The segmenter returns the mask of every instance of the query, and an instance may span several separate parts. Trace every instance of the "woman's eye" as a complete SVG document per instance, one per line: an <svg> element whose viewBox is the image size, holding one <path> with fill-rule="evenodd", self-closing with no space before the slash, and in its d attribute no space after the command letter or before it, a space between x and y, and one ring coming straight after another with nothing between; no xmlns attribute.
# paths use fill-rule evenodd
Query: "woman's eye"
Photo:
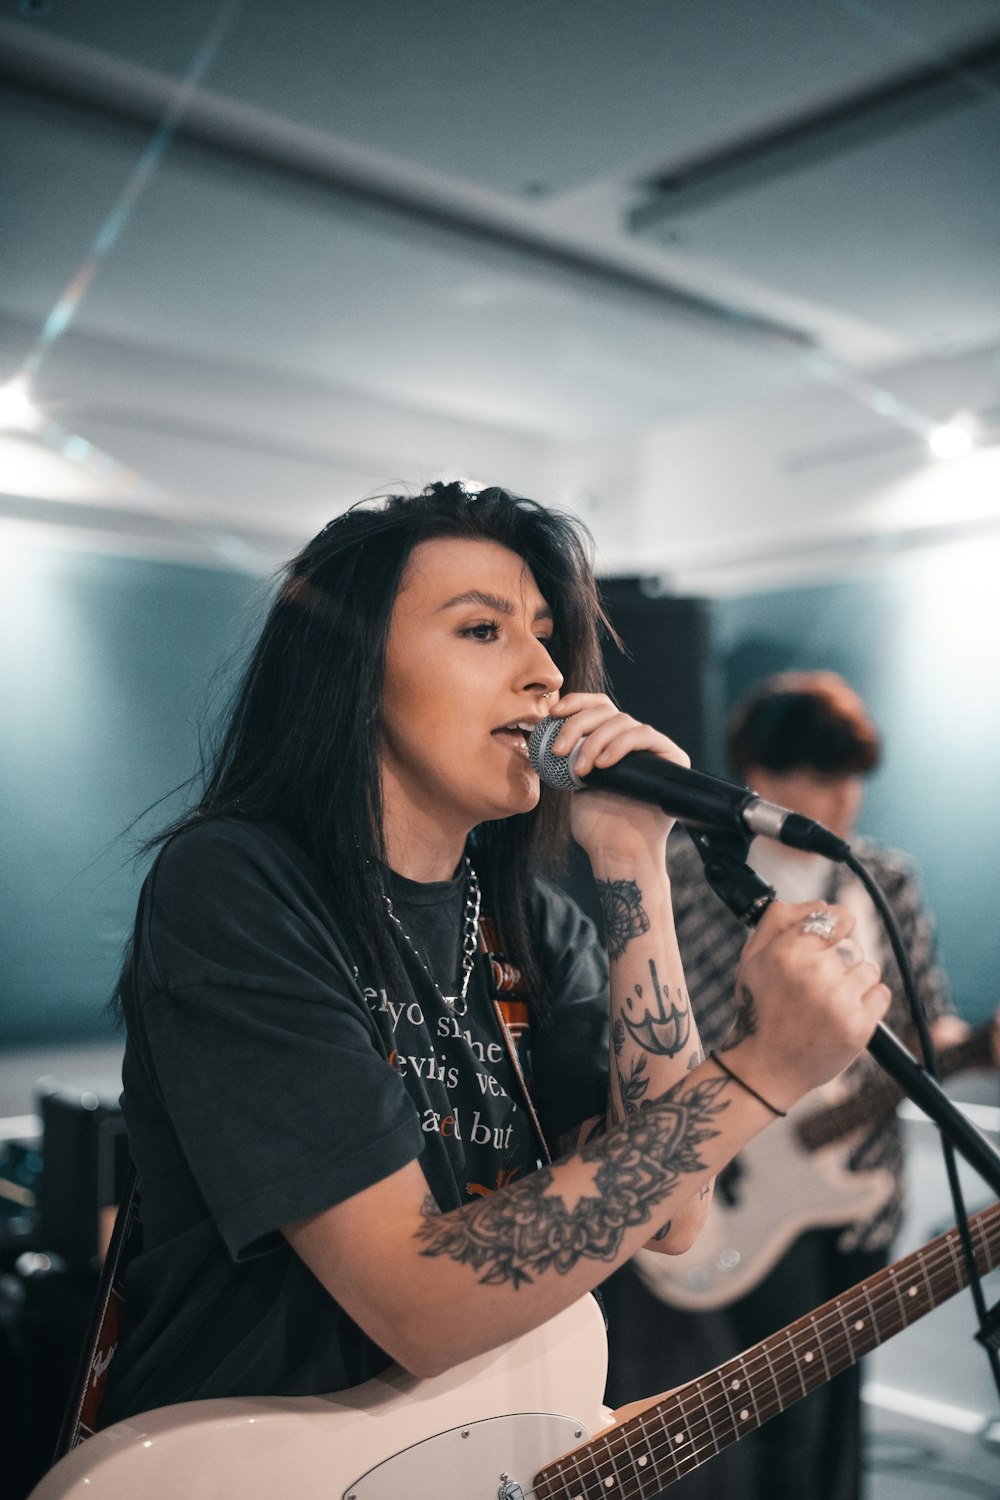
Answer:
<svg viewBox="0 0 1000 1500"><path fill-rule="evenodd" d="M484 621L464 629L461 634L466 637L481 641L495 640L499 634L499 625L497 621Z"/></svg>

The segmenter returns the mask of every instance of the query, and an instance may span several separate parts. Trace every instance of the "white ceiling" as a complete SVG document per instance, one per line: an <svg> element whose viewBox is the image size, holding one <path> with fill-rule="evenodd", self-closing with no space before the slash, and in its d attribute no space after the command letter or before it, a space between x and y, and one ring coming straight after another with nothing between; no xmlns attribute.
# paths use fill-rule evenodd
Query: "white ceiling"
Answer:
<svg viewBox="0 0 1000 1500"><path fill-rule="evenodd" d="M879 536L881 550L1000 524L1000 478L989 449L1000 440L1000 0L509 0L503 8L483 1L175 0L0 0L0 381L28 369L40 425L0 441L0 537L28 527L61 543L126 547L212 562L267 566L364 492L460 473L574 507L591 523L607 570L663 573L674 586L710 591L856 564ZM925 432L960 408L974 415L982 449L946 472L928 458Z"/></svg>

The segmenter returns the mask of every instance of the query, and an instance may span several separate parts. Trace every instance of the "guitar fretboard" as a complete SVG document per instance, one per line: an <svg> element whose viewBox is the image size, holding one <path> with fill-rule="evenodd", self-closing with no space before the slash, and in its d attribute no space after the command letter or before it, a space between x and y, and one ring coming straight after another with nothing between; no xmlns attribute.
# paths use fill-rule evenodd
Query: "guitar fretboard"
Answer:
<svg viewBox="0 0 1000 1500"><path fill-rule="evenodd" d="M539 1471L532 1492L536 1500L596 1500L600 1497L647 1500L854 1363L885 1340L915 1322L967 1285L968 1275L957 1230L953 1229L706 1375L675 1390L631 1418ZM1000 1263L1000 1202L969 1221L977 1266L983 1275Z"/></svg>

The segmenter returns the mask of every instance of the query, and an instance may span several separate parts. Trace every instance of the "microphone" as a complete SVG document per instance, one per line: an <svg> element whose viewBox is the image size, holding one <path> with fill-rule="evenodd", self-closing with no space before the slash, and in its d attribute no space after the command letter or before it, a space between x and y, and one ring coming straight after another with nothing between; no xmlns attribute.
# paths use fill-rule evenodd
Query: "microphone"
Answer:
<svg viewBox="0 0 1000 1500"><path fill-rule="evenodd" d="M752 837L762 835L798 849L817 853L841 863L851 854L850 845L817 822L760 798L751 789L669 762L651 751L633 751L613 766L592 769L582 778L575 774L574 763L585 737L581 737L567 756L555 755L549 747L567 720L549 717L536 724L527 743L530 761L540 778L549 787L571 791L598 789L656 805L688 827L733 832Z"/></svg>

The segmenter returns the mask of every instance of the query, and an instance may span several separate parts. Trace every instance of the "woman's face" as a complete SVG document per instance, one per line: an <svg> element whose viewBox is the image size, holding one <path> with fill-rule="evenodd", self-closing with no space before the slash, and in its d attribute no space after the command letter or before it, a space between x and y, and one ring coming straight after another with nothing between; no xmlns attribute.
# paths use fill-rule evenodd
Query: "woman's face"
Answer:
<svg viewBox="0 0 1000 1500"><path fill-rule="evenodd" d="M411 554L391 616L384 676L381 733L383 796L390 863L403 874L412 873L414 853L439 851L450 875L469 830L481 822L531 810L539 800L539 781L527 758L526 741L532 725L548 713L563 682L548 650L553 627L551 613L524 559L498 544L486 540L436 539L420 543Z"/></svg>

